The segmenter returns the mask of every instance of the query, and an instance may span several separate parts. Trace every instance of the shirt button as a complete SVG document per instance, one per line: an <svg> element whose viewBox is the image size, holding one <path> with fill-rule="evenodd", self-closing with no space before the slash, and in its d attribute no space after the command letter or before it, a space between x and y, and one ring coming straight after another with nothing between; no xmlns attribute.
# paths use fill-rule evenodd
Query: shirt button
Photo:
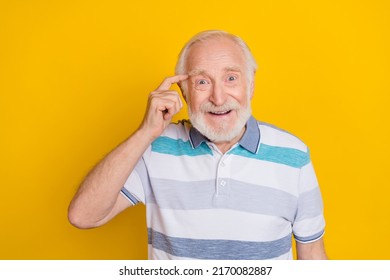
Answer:
<svg viewBox="0 0 390 280"><path fill-rule="evenodd" d="M223 179L220 183L221 186L225 186L226 185L226 181L224 180Z"/></svg>

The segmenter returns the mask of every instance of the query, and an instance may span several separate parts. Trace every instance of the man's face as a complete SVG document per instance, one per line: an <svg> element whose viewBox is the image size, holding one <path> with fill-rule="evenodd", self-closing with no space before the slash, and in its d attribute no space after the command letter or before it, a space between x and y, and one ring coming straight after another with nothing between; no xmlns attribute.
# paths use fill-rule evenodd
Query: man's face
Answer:
<svg viewBox="0 0 390 280"><path fill-rule="evenodd" d="M227 38L213 38L203 42L199 42L193 45L189 52L187 60L187 68L189 76L187 83L187 89L186 100L188 104L188 110L191 123L203 134L212 141L216 143L237 140L242 136L245 130L245 124L251 114L250 100L253 94L253 83L248 81L245 57L241 49L231 40Z"/></svg>

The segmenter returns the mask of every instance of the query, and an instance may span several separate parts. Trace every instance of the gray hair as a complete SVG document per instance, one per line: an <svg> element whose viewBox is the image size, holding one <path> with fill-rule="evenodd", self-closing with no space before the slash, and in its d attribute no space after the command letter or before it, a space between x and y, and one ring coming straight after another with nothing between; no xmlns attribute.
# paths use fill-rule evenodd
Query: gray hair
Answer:
<svg viewBox="0 0 390 280"><path fill-rule="evenodd" d="M241 38L237 36L224 31L218 30L211 30L207 31L204 31L197 34L188 41L183 48L180 53L178 59L175 70L176 75L182 74L186 74L187 71L186 66L187 57L190 49L194 44L200 42L204 42L212 38L229 38L239 46L243 52L246 60L247 66L247 72L248 82L252 82L254 78L254 74L257 69L257 64L248 46Z"/></svg>

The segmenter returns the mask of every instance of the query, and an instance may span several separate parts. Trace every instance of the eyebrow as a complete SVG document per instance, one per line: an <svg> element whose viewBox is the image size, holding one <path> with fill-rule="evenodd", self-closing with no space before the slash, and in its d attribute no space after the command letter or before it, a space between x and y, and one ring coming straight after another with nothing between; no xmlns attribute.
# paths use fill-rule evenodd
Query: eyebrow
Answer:
<svg viewBox="0 0 390 280"><path fill-rule="evenodd" d="M203 69L197 68L196 68L187 73L189 76L206 75L208 75L207 71ZM237 66L227 66L229 67L225 67L224 70L226 72L242 72L241 68Z"/></svg>

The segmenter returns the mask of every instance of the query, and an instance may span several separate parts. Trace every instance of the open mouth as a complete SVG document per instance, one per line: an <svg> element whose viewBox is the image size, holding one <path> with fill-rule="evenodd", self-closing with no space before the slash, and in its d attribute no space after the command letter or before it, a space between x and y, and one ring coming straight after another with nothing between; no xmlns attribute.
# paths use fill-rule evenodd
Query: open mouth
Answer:
<svg viewBox="0 0 390 280"><path fill-rule="evenodd" d="M228 110L224 111L212 112L209 112L210 114L218 116L221 116L229 114L232 110Z"/></svg>

